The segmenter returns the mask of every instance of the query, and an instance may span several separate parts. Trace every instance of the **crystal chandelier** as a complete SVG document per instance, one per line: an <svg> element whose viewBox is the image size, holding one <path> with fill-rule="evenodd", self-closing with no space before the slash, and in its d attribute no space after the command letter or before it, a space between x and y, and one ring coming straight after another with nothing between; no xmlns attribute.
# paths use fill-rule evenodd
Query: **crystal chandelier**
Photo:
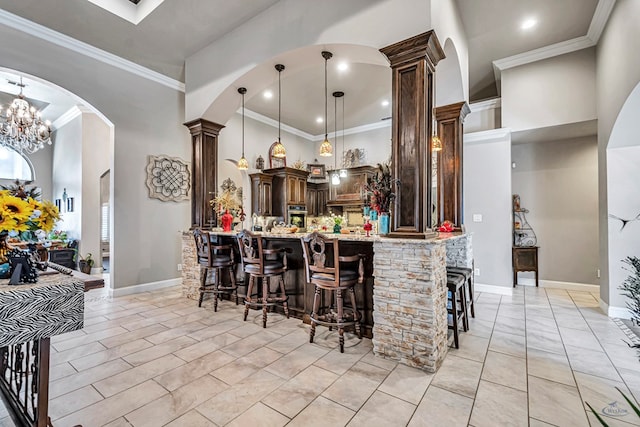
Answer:
<svg viewBox="0 0 640 427"><path fill-rule="evenodd" d="M0 145L13 149L18 152L22 152L31 154L43 148L45 144L51 145L51 125L50 121L43 121L39 112L24 99L23 91L24 85L21 78L20 85L20 93L6 110L4 122L0 122ZM0 116L3 110L0 107Z"/></svg>

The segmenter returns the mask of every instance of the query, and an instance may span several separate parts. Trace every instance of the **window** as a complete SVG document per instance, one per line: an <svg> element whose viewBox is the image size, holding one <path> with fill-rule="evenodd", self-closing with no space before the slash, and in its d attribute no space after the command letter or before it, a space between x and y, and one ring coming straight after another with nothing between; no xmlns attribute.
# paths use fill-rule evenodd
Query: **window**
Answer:
<svg viewBox="0 0 640 427"><path fill-rule="evenodd" d="M104 203L101 207L101 242L109 242L109 207L108 203Z"/></svg>
<svg viewBox="0 0 640 427"><path fill-rule="evenodd" d="M35 178L32 165L28 158L20 154L14 150L0 145L0 179L28 181L33 181Z"/></svg>

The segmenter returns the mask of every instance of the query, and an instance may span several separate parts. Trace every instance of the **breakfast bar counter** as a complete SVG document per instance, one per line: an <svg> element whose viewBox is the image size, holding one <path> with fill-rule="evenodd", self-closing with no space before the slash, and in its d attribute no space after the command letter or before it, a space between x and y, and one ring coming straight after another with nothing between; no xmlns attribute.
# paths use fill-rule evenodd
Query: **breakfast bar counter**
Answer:
<svg viewBox="0 0 640 427"><path fill-rule="evenodd" d="M341 240L341 255L364 254L365 284L356 288L356 297L359 310L362 314L363 335L372 339L375 355L433 372L439 367L447 351L447 308L446 266L472 267L471 235L463 233L440 233L433 238L420 240L349 234L327 234ZM286 291L289 296L289 308L291 315L308 323L312 307L314 287L306 282L304 262L300 240L307 233L294 233L286 234L261 232L272 248L288 248L288 270L285 276ZM198 299L200 270L196 260L195 244L192 232L184 232L182 237L183 279L183 295L194 300ZM220 243L233 243L237 249L235 232L211 231L212 239ZM240 282L244 279L239 267L237 277Z"/></svg>

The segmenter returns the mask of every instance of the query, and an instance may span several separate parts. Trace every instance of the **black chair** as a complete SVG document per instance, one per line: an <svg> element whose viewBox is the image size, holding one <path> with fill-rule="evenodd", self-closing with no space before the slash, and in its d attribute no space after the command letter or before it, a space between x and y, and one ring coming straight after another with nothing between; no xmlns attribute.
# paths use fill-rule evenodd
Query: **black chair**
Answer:
<svg viewBox="0 0 640 427"><path fill-rule="evenodd" d="M209 233L198 229L194 229L194 236L196 244L197 256L197 261L200 266L200 277L201 285L199 289L200 294L198 307L201 307L205 293L213 294L214 298L214 312L217 312L218 300L219 295L226 294L230 295L235 294L235 301L238 306L237 285L235 279L235 265L232 245L213 245L211 242L211 237ZM226 268L229 273L230 284L223 283L221 274ZM214 276L213 281L208 281L211 271Z"/></svg>
<svg viewBox="0 0 640 427"><path fill-rule="evenodd" d="M275 249L267 247L266 242L260 235L245 230L237 236L243 264L244 273L249 276L247 291L245 299L244 321L246 321L250 307L263 310L263 328L266 328L268 309L276 305L282 305L285 315L289 319L288 298L285 291L284 274L287 270L286 248ZM261 296L258 293L256 282L261 282ZM276 283L276 290L271 290L274 278Z"/></svg>
<svg viewBox="0 0 640 427"><path fill-rule="evenodd" d="M315 285L315 290L311 318L310 343L314 339L316 324L338 328L340 351L344 353L344 331L345 327L353 326L361 339L361 314L357 309L354 289L355 285L362 285L364 281L364 274L363 255L341 256L339 248L339 239L331 238L313 231L310 235L301 238L306 271L307 282ZM330 307L320 307L321 290L327 290L336 296L336 312ZM351 307L344 307L344 293L349 293Z"/></svg>
<svg viewBox="0 0 640 427"><path fill-rule="evenodd" d="M447 311L448 317L451 317L451 323L448 322L448 329L453 329L454 347L459 349L459 330L461 325L464 331L468 330L466 310L466 301L465 282L462 276L454 274L447 274L447 286L448 290Z"/></svg>
<svg viewBox="0 0 640 427"><path fill-rule="evenodd" d="M475 318L475 312L474 289L474 281L473 268L459 267L451 267L447 266L447 274L457 274L463 277L467 286L466 292L467 302L467 308L469 308L471 313L471 317Z"/></svg>

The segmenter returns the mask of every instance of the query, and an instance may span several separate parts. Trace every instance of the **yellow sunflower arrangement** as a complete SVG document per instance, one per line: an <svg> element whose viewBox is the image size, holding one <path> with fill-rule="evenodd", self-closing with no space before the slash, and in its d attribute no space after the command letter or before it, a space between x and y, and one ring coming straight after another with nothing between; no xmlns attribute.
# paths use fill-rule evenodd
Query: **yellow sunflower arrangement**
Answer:
<svg viewBox="0 0 640 427"><path fill-rule="evenodd" d="M9 236L14 237L19 236L25 240L41 240L52 230L56 222L60 217L57 207L49 201L39 201L31 197L28 197L24 199L12 194L11 190L2 190L0 193L0 232L8 232Z"/></svg>

